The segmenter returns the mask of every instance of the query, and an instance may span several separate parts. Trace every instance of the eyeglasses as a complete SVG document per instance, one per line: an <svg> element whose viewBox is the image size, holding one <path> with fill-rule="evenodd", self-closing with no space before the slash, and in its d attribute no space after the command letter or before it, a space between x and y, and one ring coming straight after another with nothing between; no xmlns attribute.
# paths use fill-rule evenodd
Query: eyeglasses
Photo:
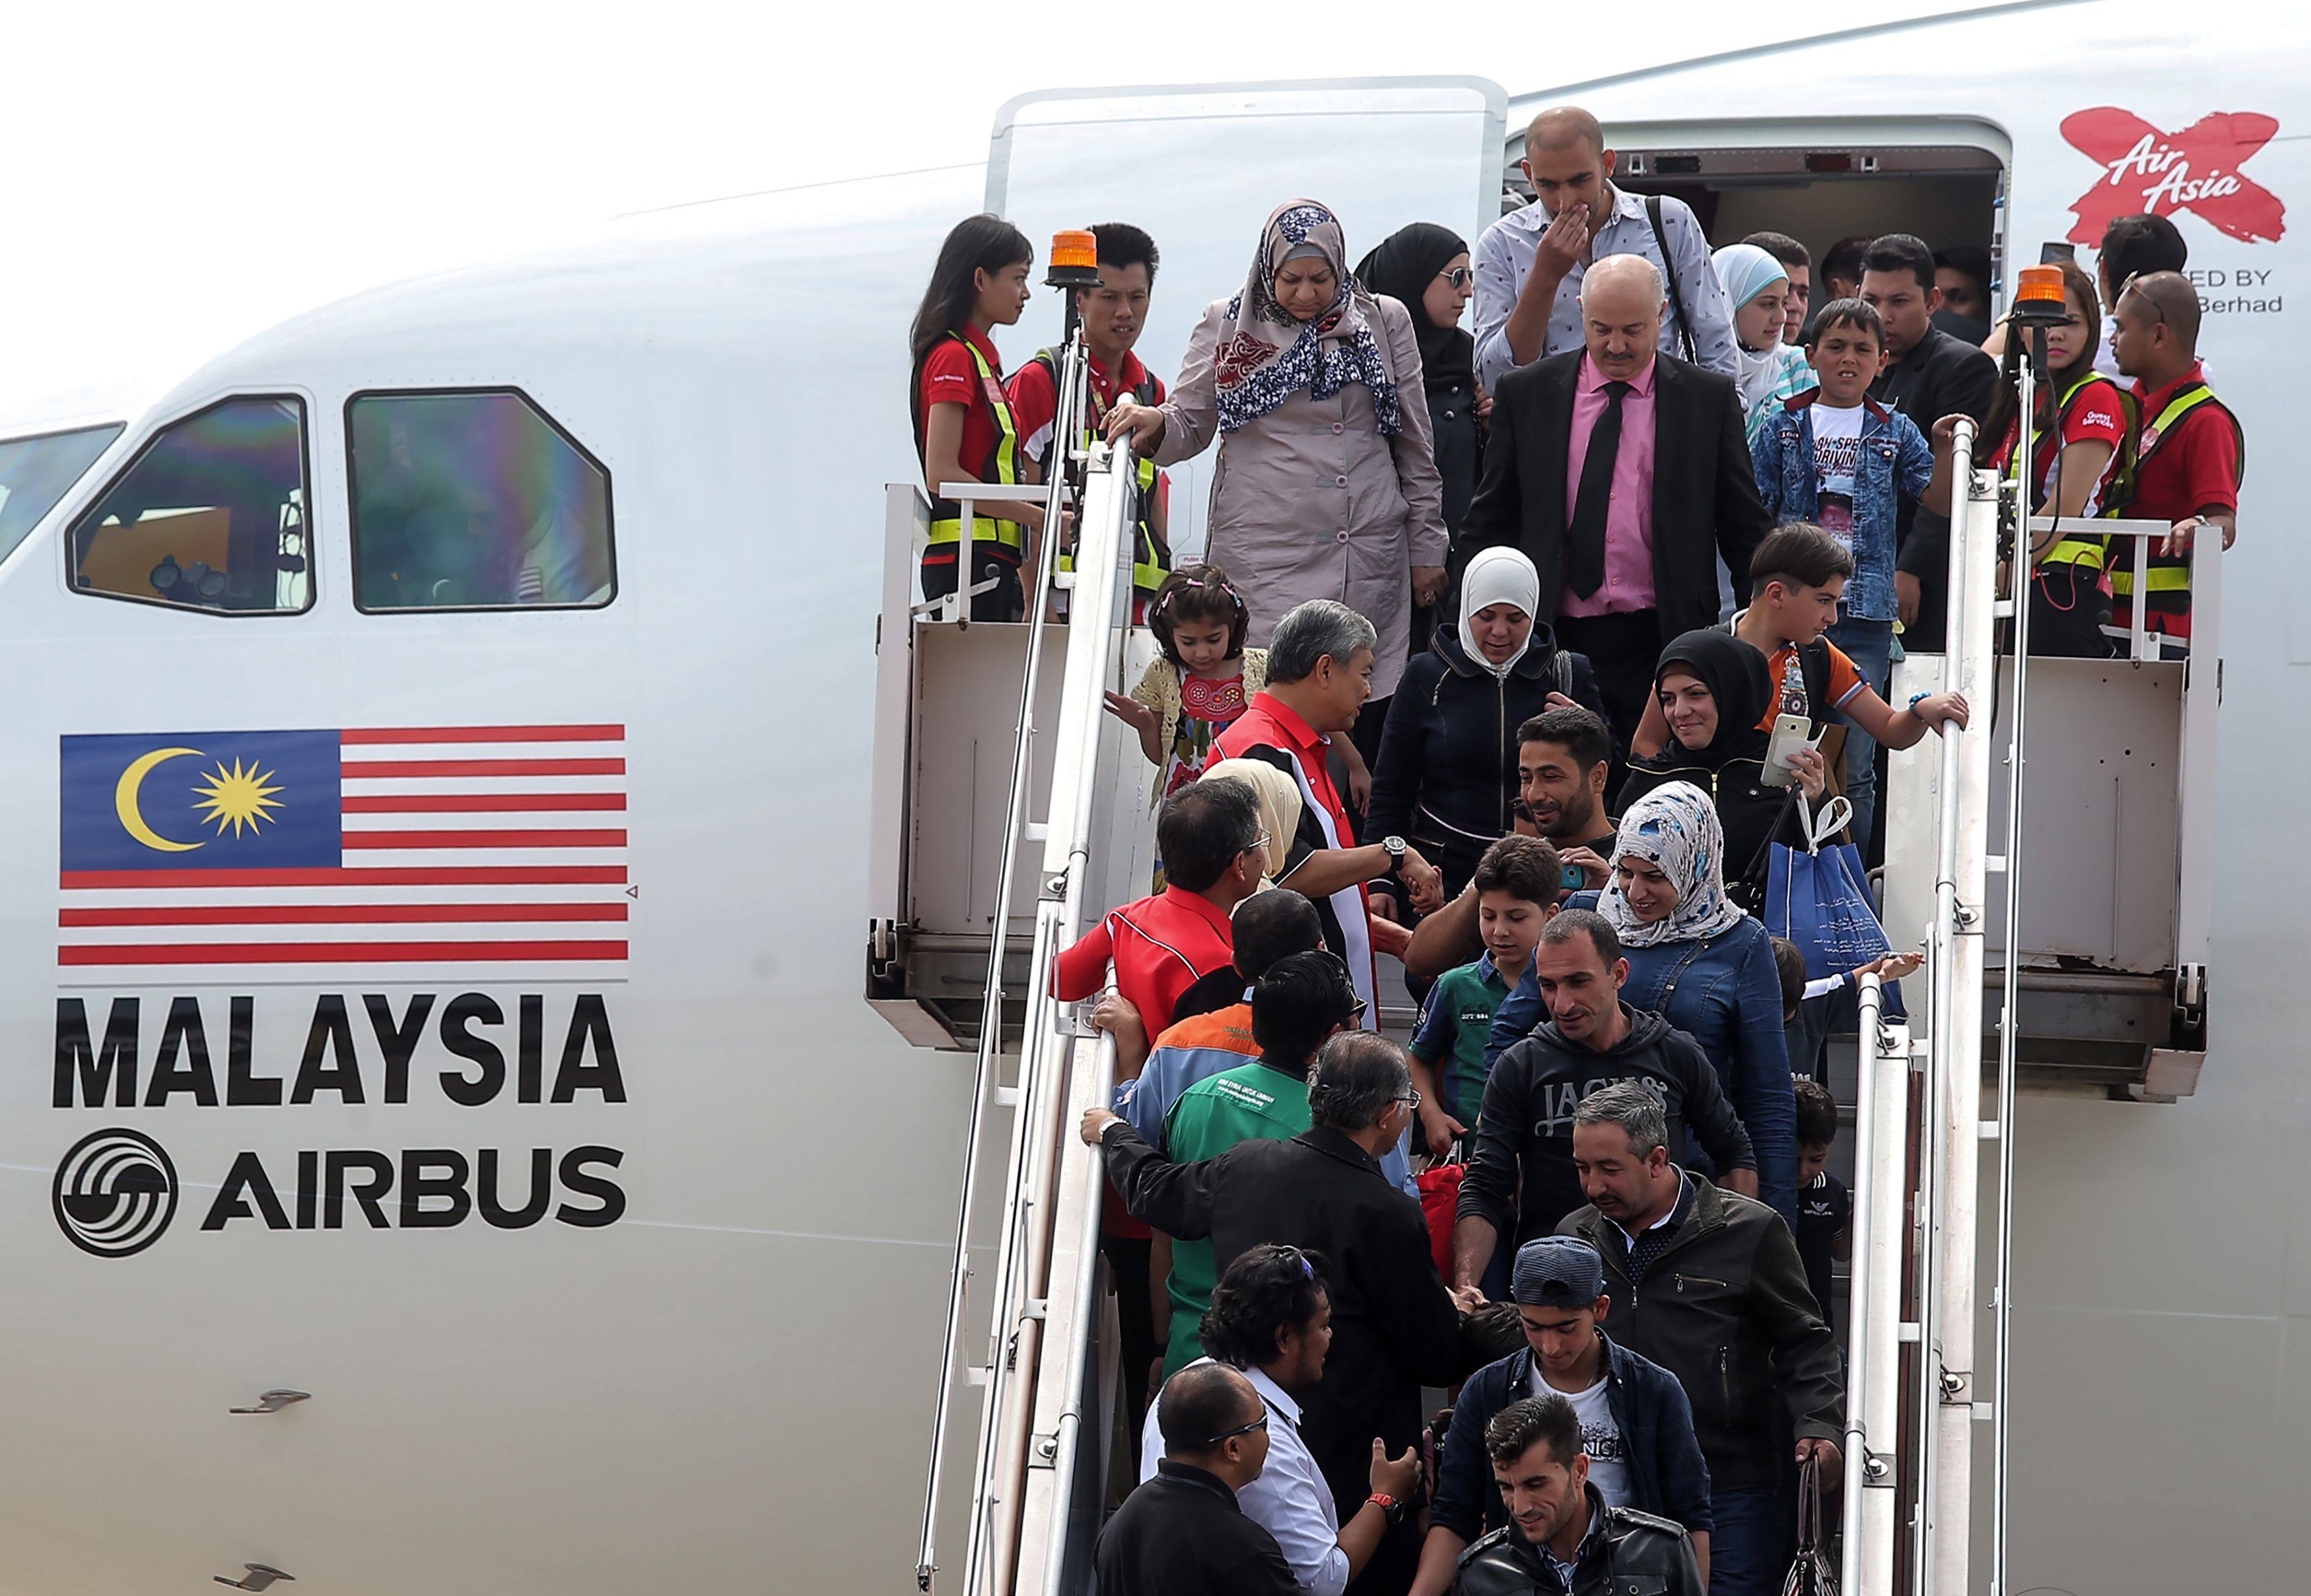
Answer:
<svg viewBox="0 0 2311 1596"><path fill-rule="evenodd" d="M1240 854L1258 851L1264 853L1270 844L1271 837L1268 832L1262 830L1253 842L1240 850Z"/></svg>
<svg viewBox="0 0 2311 1596"><path fill-rule="evenodd" d="M1454 267L1440 272L1436 274L1456 290L1467 287L1472 280L1472 270L1468 267Z"/></svg>
<svg viewBox="0 0 2311 1596"><path fill-rule="evenodd" d="M1227 1440L1250 1434L1255 1431L1264 1431L1268 1427L1269 1417L1264 1405L1260 1416L1251 1422L1212 1437L1202 1443L1197 1450L1205 1451Z"/></svg>
<svg viewBox="0 0 2311 1596"><path fill-rule="evenodd" d="M1368 1003L1359 996L1355 999L1343 1023L1353 1025L1361 1023L1368 1010Z"/></svg>
<svg viewBox="0 0 2311 1596"><path fill-rule="evenodd" d="M1417 1089L1413 1089L1404 1095L1398 1097L1395 1101L1405 1103L1416 1112L1424 1101L1421 1093Z"/></svg>

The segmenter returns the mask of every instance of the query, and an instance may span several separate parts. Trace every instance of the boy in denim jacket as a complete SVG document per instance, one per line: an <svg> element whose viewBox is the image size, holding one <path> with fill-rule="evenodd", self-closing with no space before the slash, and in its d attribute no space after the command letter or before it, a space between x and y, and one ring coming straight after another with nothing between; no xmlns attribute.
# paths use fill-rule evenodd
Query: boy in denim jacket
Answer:
<svg viewBox="0 0 2311 1596"><path fill-rule="evenodd" d="M1914 422L1867 397L1884 361L1885 330L1878 310L1858 299L1845 299L1824 307L1807 352L1821 387L1789 399L1767 420L1752 444L1753 469L1761 497L1777 524L1803 520L1822 527L1850 551L1855 566L1828 638L1860 670L1864 679L1881 699L1888 688L1893 633L1898 611L1895 580L1899 502L1923 496L1935 470L1932 452ZM1854 807L1853 835L1866 847L1874 812L1876 742L1842 713L1850 728L1846 743L1846 792Z"/></svg>

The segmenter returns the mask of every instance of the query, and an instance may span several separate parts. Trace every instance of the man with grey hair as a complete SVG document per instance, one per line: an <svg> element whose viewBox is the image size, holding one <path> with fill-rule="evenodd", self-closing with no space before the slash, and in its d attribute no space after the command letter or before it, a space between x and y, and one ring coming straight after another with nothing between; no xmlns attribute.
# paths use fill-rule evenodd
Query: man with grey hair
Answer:
<svg viewBox="0 0 2311 1596"><path fill-rule="evenodd" d="M1317 905L1327 945L1340 953L1369 1014L1377 1007L1374 932L1365 884L1387 876L1399 876L1409 889L1415 908L1424 912L1442 906L1442 874L1399 836L1360 846L1329 767L1330 737L1351 730L1371 691L1377 636L1370 622L1341 602L1319 599L1298 605L1278 621L1269 645L1268 682L1242 715L1215 740L1215 759L1251 758L1270 764L1291 777L1303 797L1298 827L1276 884L1300 893ZM1386 951L1400 952L1405 935L1391 926L1397 939Z"/></svg>
<svg viewBox="0 0 2311 1596"><path fill-rule="evenodd" d="M1528 126L1521 167L1536 196L1534 202L1487 226L1473 253L1476 364L1480 382L1496 393L1506 372L1581 345L1583 317L1578 302L1589 271L1609 258L1644 258L1675 285L1669 299L1675 353L1731 378L1739 374L1731 306L1714 267L1706 235L1691 209L1676 197L1632 196L1612 182L1618 161L1595 117L1574 106L1539 111Z"/></svg>
<svg viewBox="0 0 2311 1596"><path fill-rule="evenodd" d="M1558 1230L1589 1242L1601 1257L1616 1311L1603 1330L1614 1341L1674 1373L1692 1400L1696 1433L1708 1468L1711 1494L1711 1590L1714 1596L1771 1596L1788 1568L1793 1526L1791 1503L1783 1492L1774 1405L1782 1402L1795 1433L1797 1461L1818 1460L1825 1486L1835 1489L1841 1468L1842 1391L1837 1343L1813 1299L1792 1233L1774 1209L1678 1167L1667 1154L1668 1128L1661 1099L1641 1084L1620 1083L1592 1092L1575 1109L1572 1135L1574 1164L1590 1204L1566 1217Z"/></svg>
<svg viewBox="0 0 2311 1596"><path fill-rule="evenodd" d="M1327 1256L1332 1340L1320 1382L1304 1396L1301 1431L1346 1522L1366 1501L1375 1443L1398 1457L1420 1434L1422 1385L1446 1386L1458 1379L1459 1315L1481 1303L1477 1292L1449 1293L1436 1270L1420 1205L1385 1178L1379 1161L1402 1138L1419 1103L1402 1048L1374 1032L1337 1033L1321 1049L1309 1083L1312 1128L1286 1141L1250 1140L1202 1163L1170 1164L1123 1121L1102 1108L1086 1112L1080 1135L1103 1151L1107 1171L1132 1216L1176 1238L1210 1238L1219 1270L1251 1246L1275 1242ZM1419 1531L1401 1512L1364 1575L1371 1589L1402 1589L1417 1561Z"/></svg>
<svg viewBox="0 0 2311 1596"><path fill-rule="evenodd" d="M1586 270L1578 294L1584 344L1508 372L1496 389L1482 476L1462 530L1469 546L1517 546L1531 559L1540 578L1539 620L1552 624L1559 647L1590 657L1618 752L1624 754L1651 693L1654 662L1664 642L1719 621L1721 559L1732 592L1748 591L1749 555L1773 526L1754 477L1734 379L1660 350L1664 281L1658 266L1640 255L1612 255Z"/></svg>

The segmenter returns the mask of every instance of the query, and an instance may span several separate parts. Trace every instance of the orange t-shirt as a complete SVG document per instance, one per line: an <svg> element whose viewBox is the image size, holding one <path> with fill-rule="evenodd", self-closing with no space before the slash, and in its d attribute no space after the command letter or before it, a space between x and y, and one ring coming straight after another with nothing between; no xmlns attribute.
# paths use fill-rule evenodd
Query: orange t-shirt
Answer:
<svg viewBox="0 0 2311 1596"><path fill-rule="evenodd" d="M1817 718L1808 702L1801 653L1797 644L1785 643L1768 657L1769 673L1776 686L1773 701L1759 723L1758 729L1771 731L1777 717L1784 714ZM1828 692L1830 702L1820 709L1819 717L1825 719L1831 710L1840 710L1867 685L1854 663L1834 644L1826 644L1829 655Z"/></svg>

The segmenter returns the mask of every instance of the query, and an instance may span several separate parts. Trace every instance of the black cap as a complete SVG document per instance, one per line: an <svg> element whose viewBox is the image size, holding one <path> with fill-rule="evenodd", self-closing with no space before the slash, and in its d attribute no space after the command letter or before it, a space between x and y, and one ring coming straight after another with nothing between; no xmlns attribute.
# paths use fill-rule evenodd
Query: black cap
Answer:
<svg viewBox="0 0 2311 1596"><path fill-rule="evenodd" d="M1575 1236L1552 1235L1535 1239L1519 1249L1513 1267L1513 1299L1519 1304L1582 1310L1592 1306L1603 1294L1604 1276L1601 1256L1591 1243Z"/></svg>

